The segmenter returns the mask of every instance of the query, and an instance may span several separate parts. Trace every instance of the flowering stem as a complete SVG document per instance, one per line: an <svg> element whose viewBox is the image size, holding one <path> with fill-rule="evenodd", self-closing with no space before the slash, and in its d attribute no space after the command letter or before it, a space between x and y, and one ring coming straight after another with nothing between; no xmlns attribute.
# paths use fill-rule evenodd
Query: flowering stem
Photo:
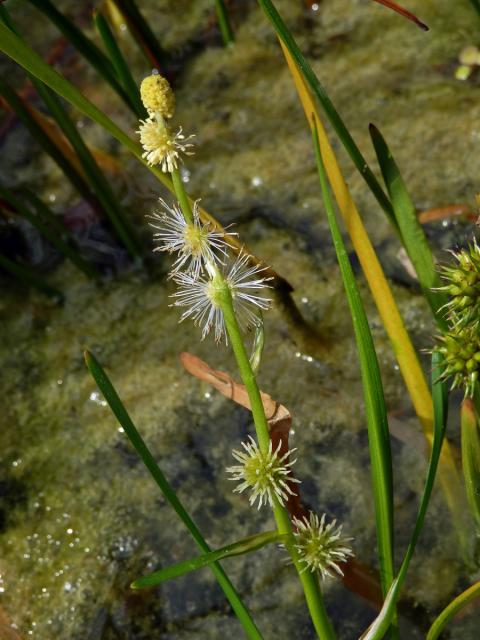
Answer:
<svg viewBox="0 0 480 640"><path fill-rule="evenodd" d="M189 224L193 224L193 215L189 199L187 194L184 188L180 173L178 169L174 169L171 173L172 180L176 196L180 205L183 214L187 223Z"/></svg>
<svg viewBox="0 0 480 640"><path fill-rule="evenodd" d="M268 425L258 385L247 354L233 306L232 296L226 281L219 289L218 301L222 311L227 331L242 379L248 394L260 450L264 453L268 452L270 440ZM300 578L304 591L311 618L319 638L323 640L335 640L335 634L327 614L316 574L309 571L303 571L295 549L290 543L287 547ZM273 510L278 532L282 534L292 534L292 526L287 509L274 499ZM216 278L222 277L218 272Z"/></svg>

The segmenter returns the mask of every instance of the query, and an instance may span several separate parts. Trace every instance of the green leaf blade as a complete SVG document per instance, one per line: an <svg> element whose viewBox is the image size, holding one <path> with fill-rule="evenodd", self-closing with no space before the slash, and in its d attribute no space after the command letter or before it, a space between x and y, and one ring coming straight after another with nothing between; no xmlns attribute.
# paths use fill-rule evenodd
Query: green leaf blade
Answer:
<svg viewBox="0 0 480 640"><path fill-rule="evenodd" d="M186 561L181 562L138 579L133 582L131 586L134 589L140 589L157 585L167 580L181 576L210 565L211 563L231 557L241 555L255 551L268 544L285 542L291 536L279 534L277 531L270 531L251 536L230 544L219 549Z"/></svg>
<svg viewBox="0 0 480 640"><path fill-rule="evenodd" d="M378 129L371 123L370 134L386 187L392 204L397 225L403 245L414 267L424 295L430 306L439 327L445 329L446 323L441 313L441 308L448 301L444 294L432 290L441 286L441 282L435 267L434 258L424 231L418 219L415 207L412 201L398 167L386 142Z"/></svg>
<svg viewBox="0 0 480 640"><path fill-rule="evenodd" d="M313 131L313 137L318 170L324 203L352 318L359 356L364 393L369 442L376 522L379 560L380 564L382 589L385 595L391 584L394 574L393 529L393 475L386 407L378 362L368 322L336 218L328 186L319 143L316 125Z"/></svg>
<svg viewBox="0 0 480 640"><path fill-rule="evenodd" d="M396 603L407 574L410 562L423 527L424 522L433 487L440 458L441 450L444 439L448 414L448 392L447 385L440 378L442 371L442 356L435 351L432 355L432 394L434 413L434 426L433 443L423 492L411 538L401 566L397 576L393 582L380 612L368 630L361 636L360 640L381 640L385 635L394 616Z"/></svg>
<svg viewBox="0 0 480 640"><path fill-rule="evenodd" d="M426 640L437 640L447 624L456 614L473 600L480 597L480 582L477 582L463 592L458 596L444 609L431 626L427 635Z"/></svg>
<svg viewBox="0 0 480 640"><path fill-rule="evenodd" d="M477 528L480 529L480 434L478 418L475 409L474 402L468 398L463 401L461 409L461 437L462 459L462 466L467 497L471 512L475 520Z"/></svg>

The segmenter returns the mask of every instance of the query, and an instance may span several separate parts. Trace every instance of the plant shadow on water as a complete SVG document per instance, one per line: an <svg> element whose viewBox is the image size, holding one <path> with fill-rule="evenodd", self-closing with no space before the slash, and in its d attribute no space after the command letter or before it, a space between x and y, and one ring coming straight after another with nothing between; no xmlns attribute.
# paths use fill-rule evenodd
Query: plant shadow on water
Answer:
<svg viewBox="0 0 480 640"><path fill-rule="evenodd" d="M103 363L152 453L213 549L272 527L269 510L252 511L244 495L233 493L225 471L233 449L253 431L251 413L185 373L178 356L186 350L237 379L234 356L188 322L178 325L179 310L169 307L174 286L165 276L171 259L157 252L145 265L133 264L109 223L82 197L11 114L0 123L0 185L20 193L27 187L60 214L86 257L103 273L101 284L86 278L25 221L0 226L0 250L12 250L65 296L62 306L0 272L0 411L3 418L0 433L0 638L126 640L240 637L241 630L211 572L207 568L143 591L129 590L133 579L197 554L189 536L148 475L85 368L82 353L88 347ZM177 101L177 120L195 131L198 142L194 160L180 169L185 186L226 227L233 221L243 242L292 285L293 313L280 298L265 319L267 341L259 377L260 388L287 407L293 416L290 444L299 451L296 467L304 505L338 519L352 538L358 572L345 570L347 579L322 582L326 606L340 639L358 638L378 612L377 557L364 403L352 325L319 189L311 138L289 73L272 30L254 2L230 2L236 43L223 49L211 1L138 0L138 4L165 51ZM275 3L317 72L368 161L374 163L367 123L376 122L389 142L419 211L473 201L480 175L478 81L475 69L465 82L454 79L460 50L478 40L479 22L467 0L453 10L448 0L429 5L413 0L408 5L431 26L429 35L376 4L331 0L315 3L284 0ZM440 486L435 490L398 607L402 638L422 638L440 610L475 580L474 523L468 519L462 534L472 542L464 549ZM395 541L399 565L409 541L425 479L428 452L380 319L352 251L351 258L374 338L389 412L395 488ZM222 563L265 638L315 638L299 583L284 551L272 544L254 553ZM414 279L398 255L399 244L387 220L342 149L338 156L356 203L362 214L417 349L431 349L437 328ZM150 214L167 191L104 132L81 114L71 112L124 209L135 222L145 243L151 244ZM28 43L46 57L55 55L64 74L133 138L138 120L36 9L11 2L10 11ZM473 229L466 215L432 222L424 227L436 256L445 261L445 249L465 244ZM119 41L136 82L152 71L132 39L120 29ZM451 637L477 638L478 611L473 607L451 625ZM1 55L0 74L28 97L24 71ZM69 0L57 6L94 38L89 12ZM462 396L453 394L448 439L460 457L458 406ZM298 310L306 324L295 323Z"/></svg>

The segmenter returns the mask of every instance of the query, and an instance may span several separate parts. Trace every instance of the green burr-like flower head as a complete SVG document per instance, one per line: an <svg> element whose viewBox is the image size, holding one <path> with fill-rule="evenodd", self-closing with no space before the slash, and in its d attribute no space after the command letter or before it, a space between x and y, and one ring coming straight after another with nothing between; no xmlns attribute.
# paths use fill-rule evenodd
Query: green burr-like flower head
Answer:
<svg viewBox="0 0 480 640"><path fill-rule="evenodd" d="M475 384L478 379L480 370L480 336L476 328L470 325L461 328L457 325L453 330L445 334L439 338L441 344L436 348L444 357L445 365L443 373L441 377L444 379L452 378L451 389L460 388L464 388L465 396L472 397Z"/></svg>
<svg viewBox="0 0 480 640"><path fill-rule="evenodd" d="M445 306L449 319L455 326L462 327L472 325L477 329L480 324L480 249L475 240L468 248L452 253L455 259L455 264L441 267L440 274L446 284L438 289L449 294L450 300Z"/></svg>

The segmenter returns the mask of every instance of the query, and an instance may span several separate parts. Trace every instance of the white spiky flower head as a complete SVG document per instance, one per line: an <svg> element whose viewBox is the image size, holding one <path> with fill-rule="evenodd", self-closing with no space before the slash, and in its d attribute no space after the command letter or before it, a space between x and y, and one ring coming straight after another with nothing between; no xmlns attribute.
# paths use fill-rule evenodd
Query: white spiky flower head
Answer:
<svg viewBox="0 0 480 640"><path fill-rule="evenodd" d="M290 468L297 461L289 459L296 449L290 450L280 456L281 441L274 452L270 441L267 453L262 452L251 435L248 442L242 442L243 451L233 450L232 455L241 464L232 466L226 469L232 476L229 480L241 482L233 491L240 493L246 490L250 491L249 503L253 506L258 499L258 510L267 503L272 507L276 501L283 506L291 495L296 495L289 484L301 482L290 475Z"/></svg>
<svg viewBox="0 0 480 640"><path fill-rule="evenodd" d="M160 165L163 172L171 172L178 168L178 161L181 160L180 154L193 155L193 152L190 150L193 145L190 141L194 136L184 137L181 126L176 134L172 134L169 128L161 116L151 115L145 120L140 120L140 127L137 132L140 136L140 141L143 147L144 151L142 155L150 165Z"/></svg>
<svg viewBox="0 0 480 640"><path fill-rule="evenodd" d="M221 306L221 302L226 286L230 291L237 320L243 329L261 325L263 319L254 312L267 310L270 306L271 300L257 293L270 286L266 283L273 278L260 276L266 267L249 266L250 256L245 253L240 253L230 267L222 267L222 274L207 262L208 277L201 275L197 277L188 272L178 272L172 277L179 287L172 297L176 299L172 306L181 306L186 308L179 321L191 317L196 325L202 325L202 340L214 326L215 341L220 342L223 337L228 344L225 322Z"/></svg>
<svg viewBox="0 0 480 640"><path fill-rule="evenodd" d="M313 572L318 570L323 578L334 577L334 572L343 577L343 573L338 564L346 561L348 557L354 555L348 543L353 539L342 537L342 525L336 528L336 519L325 525L326 515L322 515L321 519L314 513L310 511L308 519L305 515L302 519L293 518L293 523L297 530L294 534L294 545L299 554L300 561L305 564L303 571L309 569Z"/></svg>
<svg viewBox="0 0 480 640"><path fill-rule="evenodd" d="M227 236L236 234L216 230L213 224L208 222L204 223L200 218L198 200L194 204L192 210L192 222L186 221L180 208L176 202L171 208L162 198L159 201L164 210L154 213L150 216L154 221L149 224L159 232L154 233L154 240L160 244L153 251L178 252L178 257L174 263L169 277L172 277L183 268L195 278L198 278L206 263L211 262L223 263L221 259L227 256Z"/></svg>

